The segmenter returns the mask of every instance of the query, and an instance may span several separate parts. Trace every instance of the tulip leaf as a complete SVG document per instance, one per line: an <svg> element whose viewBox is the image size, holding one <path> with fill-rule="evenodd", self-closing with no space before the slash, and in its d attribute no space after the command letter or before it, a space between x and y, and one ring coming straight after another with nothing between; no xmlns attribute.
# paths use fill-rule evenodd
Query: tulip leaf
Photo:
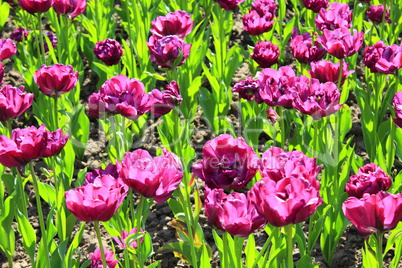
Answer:
<svg viewBox="0 0 402 268"><path fill-rule="evenodd" d="M31 225L26 217L19 211L17 211L16 219L18 224L18 230L22 237L22 243L25 250L28 254L32 261L34 259L36 243L36 235L34 229Z"/></svg>
<svg viewBox="0 0 402 268"><path fill-rule="evenodd" d="M256 251L256 246L255 239L253 234L250 234L248 237L245 249L246 261L246 268L254 268L253 265L256 258L256 253L258 253L257 249Z"/></svg>
<svg viewBox="0 0 402 268"><path fill-rule="evenodd" d="M190 247L187 242L179 241L181 242L176 242L167 244L159 249L158 250L157 252L161 252L168 251L173 252L176 257L178 257L184 261L188 263L192 264L191 261L192 260ZM195 253L199 256L201 255L200 249L201 248L197 247L196 248L199 254Z"/></svg>
<svg viewBox="0 0 402 268"><path fill-rule="evenodd" d="M6 22L9 15L10 9L10 5L6 2L2 2L4 3L0 4L0 15L1 13L0 20L0 28L1 30L4 26Z"/></svg>
<svg viewBox="0 0 402 268"><path fill-rule="evenodd" d="M56 192L54 187L46 183L39 181L38 180L39 193L42 199L46 201L48 203L52 205L52 206L56 204Z"/></svg>
<svg viewBox="0 0 402 268"><path fill-rule="evenodd" d="M318 264L313 264L313 259L312 257L308 255L303 255L297 263L296 268L312 268L319 267Z"/></svg>

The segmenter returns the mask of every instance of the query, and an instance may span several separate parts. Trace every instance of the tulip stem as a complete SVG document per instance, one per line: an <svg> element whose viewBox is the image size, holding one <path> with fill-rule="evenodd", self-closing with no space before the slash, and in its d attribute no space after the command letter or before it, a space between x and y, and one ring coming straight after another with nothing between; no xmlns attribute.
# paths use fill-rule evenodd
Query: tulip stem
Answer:
<svg viewBox="0 0 402 268"><path fill-rule="evenodd" d="M55 132L58 128L58 97L56 93L53 98L54 100L54 110L53 108L54 112L54 130Z"/></svg>
<svg viewBox="0 0 402 268"><path fill-rule="evenodd" d="M294 267L293 258L293 248L294 246L292 233L293 231L293 225L291 224L287 224L289 225L284 226L286 237L287 256L287 267L292 268Z"/></svg>
<svg viewBox="0 0 402 268"><path fill-rule="evenodd" d="M99 225L99 221L94 221L95 231L97 236L98 242L100 249L102 260L103 268L107 268L106 257L105 259L105 254L102 241L101 236Z"/></svg>
<svg viewBox="0 0 402 268"><path fill-rule="evenodd" d="M40 222L40 226L42 238L42 243L45 243L44 249L45 248L47 267L51 267L50 263L49 254L48 242L45 224L44 219L44 217L41 204L41 198L40 198L38 182L36 177L34 167L32 162L30 162L29 165L31 173L32 181L34 187L38 213L39 220Z"/></svg>
<svg viewBox="0 0 402 268"><path fill-rule="evenodd" d="M378 268L382 268L383 266L383 256L382 258L383 252L383 248L382 250L383 242L383 233L381 231L377 231L376 234L376 240L377 244L376 249L376 255L378 266Z"/></svg>
<svg viewBox="0 0 402 268"><path fill-rule="evenodd" d="M386 9L386 0L383 0L383 11L381 25L381 40L386 40L384 39L385 37L385 28L384 30L385 26L386 22L385 23Z"/></svg>
<svg viewBox="0 0 402 268"><path fill-rule="evenodd" d="M44 46L44 42L42 26L42 22L41 20L42 14L43 13L39 12L37 14L38 21L39 35L40 44L39 45L39 55L42 54L43 54L43 64L46 64L46 59Z"/></svg>

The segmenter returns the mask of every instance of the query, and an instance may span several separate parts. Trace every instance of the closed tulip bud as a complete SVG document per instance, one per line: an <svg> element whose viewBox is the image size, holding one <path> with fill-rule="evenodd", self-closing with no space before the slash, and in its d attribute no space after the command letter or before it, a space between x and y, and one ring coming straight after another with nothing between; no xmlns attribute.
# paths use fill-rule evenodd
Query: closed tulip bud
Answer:
<svg viewBox="0 0 402 268"><path fill-rule="evenodd" d="M39 86L39 90L44 94L51 97L59 97L60 95L70 91L74 88L78 79L78 72L74 72L73 66L60 64L55 64L51 66L47 66L43 65L40 69L35 72L34 79L35 83Z"/></svg>
<svg viewBox="0 0 402 268"><path fill-rule="evenodd" d="M333 63L329 61L323 60L324 61L312 62L310 64L311 68L312 69L308 71L311 77L314 78L318 79L321 83L330 82L337 83L339 78L340 65L339 61L338 63ZM340 87L341 86L342 86L346 80L347 76L355 72L354 70L348 70L348 65L343 59L343 68Z"/></svg>
<svg viewBox="0 0 402 268"><path fill-rule="evenodd" d="M7 38L9 39L0 39L0 61L10 58L17 52L17 48L15 44L13 43L11 39Z"/></svg>
<svg viewBox="0 0 402 268"><path fill-rule="evenodd" d="M251 203L249 199L245 194L234 192L228 195L223 192L223 189L210 189L206 187L204 195L205 199L204 205L205 211L209 224L215 226L220 229L225 231L234 236L243 237L247 237L257 229L263 226L266 222L264 218L258 214L255 205Z"/></svg>
<svg viewBox="0 0 402 268"><path fill-rule="evenodd" d="M280 54L279 49L279 47L273 44L269 41L263 41L257 43L254 48L253 53L250 57L259 64L259 67L264 68L268 68L277 63Z"/></svg>
<svg viewBox="0 0 402 268"><path fill-rule="evenodd" d="M104 40L97 42L95 46L93 51L96 57L107 65L110 66L115 65L119 63L122 55L123 54L123 50L120 44L120 43L113 39L108 38Z"/></svg>
<svg viewBox="0 0 402 268"><path fill-rule="evenodd" d="M54 0L18 0L18 2L21 8L31 14L34 14L40 12L46 12L52 7Z"/></svg>
<svg viewBox="0 0 402 268"><path fill-rule="evenodd" d="M102 258L100 248L96 248L96 250L92 253L89 254L90 260L91 258L90 268L103 268ZM107 268L113 268L117 266L118 264L118 260L115 260L114 252L112 251L108 251L106 247L104 247L105 258L106 260Z"/></svg>
<svg viewBox="0 0 402 268"><path fill-rule="evenodd" d="M222 8L228 11L228 10L232 10L236 9L239 4L245 1L246 0L213 0L218 3L221 7Z"/></svg>
<svg viewBox="0 0 402 268"><path fill-rule="evenodd" d="M169 13L164 16L159 16L155 20L151 22L153 28L149 29L154 36L161 38L165 36L171 35L175 35L182 39L190 33L192 29L194 23L191 19L189 15L186 11L179 10Z"/></svg>
<svg viewBox="0 0 402 268"><path fill-rule="evenodd" d="M318 14L315 19L317 29L323 31L324 29L331 30L331 31L342 27L351 28L352 26L351 22L352 20L352 13L349 8L348 4L338 3L340 2L335 2L330 5L328 9L320 9Z"/></svg>
<svg viewBox="0 0 402 268"><path fill-rule="evenodd" d="M73 19L77 16L81 14L85 11L87 5L86 0L54 0L54 2L53 7L56 13L60 15L67 15L68 19Z"/></svg>
<svg viewBox="0 0 402 268"><path fill-rule="evenodd" d="M176 81L172 81L169 85L167 85L165 90L161 91L157 89L153 89L151 93L154 99L154 103L151 108L151 113L155 115L156 116L161 116L168 113L176 106L177 106L181 104L183 99L182 98L180 94L180 89L178 86Z"/></svg>

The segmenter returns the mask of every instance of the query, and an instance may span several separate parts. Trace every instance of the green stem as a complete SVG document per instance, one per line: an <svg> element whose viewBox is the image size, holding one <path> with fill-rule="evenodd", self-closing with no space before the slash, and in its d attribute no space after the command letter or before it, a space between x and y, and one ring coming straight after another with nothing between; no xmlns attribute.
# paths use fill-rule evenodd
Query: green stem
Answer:
<svg viewBox="0 0 402 268"><path fill-rule="evenodd" d="M381 40L386 40L384 39L385 37L385 27L386 21L385 23L386 7L386 0L383 0L383 8L384 8L382 16L381 27Z"/></svg>
<svg viewBox="0 0 402 268"><path fill-rule="evenodd" d="M282 149L285 149L286 137L286 128L285 124L284 109L282 106L279 106L278 109L279 120L281 135L280 133L281 137L280 145Z"/></svg>
<svg viewBox="0 0 402 268"><path fill-rule="evenodd" d="M54 126L53 124L54 129L52 130L56 131L58 128L58 97L56 93L53 98L54 100L54 110L53 108L54 116Z"/></svg>
<svg viewBox="0 0 402 268"><path fill-rule="evenodd" d="M101 253L103 268L107 268L106 257L105 259L105 254L102 241L101 236L99 225L99 221L94 221L95 230L97 237Z"/></svg>
<svg viewBox="0 0 402 268"><path fill-rule="evenodd" d="M8 263L8 267L11 268L13 267L13 259L12 255L7 255Z"/></svg>
<svg viewBox="0 0 402 268"><path fill-rule="evenodd" d="M46 243L44 247L46 252L46 257L47 267L51 267L50 262L49 255L49 251L47 235L42 208L40 195L39 192L39 188L38 183L34 169L33 163L31 162L30 161L29 165L31 173L33 185L34 186L36 202L40 224L41 233L42 237L42 243Z"/></svg>
<svg viewBox="0 0 402 268"><path fill-rule="evenodd" d="M15 186L17 194L19 201L18 203L20 212L22 212L22 214L28 218L28 211L27 213L28 204L25 192L24 191L23 179L19 171L16 171L17 176L15 180L17 180L16 182L16 186ZM13 174L14 172L14 171L18 168L13 168Z"/></svg>
<svg viewBox="0 0 402 268"><path fill-rule="evenodd" d="M274 227L272 232L271 235L269 235L267 240L265 242L261 250L255 260L252 266L250 267L256 267L259 260L262 256L264 256L266 251L267 251L273 237L276 236L276 235L279 230L279 228ZM266 256L268 255L270 254L266 254Z"/></svg>
<svg viewBox="0 0 402 268"><path fill-rule="evenodd" d="M376 249L376 257L378 265L378 268L382 268L383 266L383 246L383 232L379 231L377 231L376 234L376 240L377 244Z"/></svg>
<svg viewBox="0 0 402 268"><path fill-rule="evenodd" d="M11 138L12 128L12 119L8 119L7 121L6 119L6 126L8 130L8 137Z"/></svg>
<svg viewBox="0 0 402 268"><path fill-rule="evenodd" d="M294 246L292 234L293 225L291 224L284 226L286 237L287 256L287 267L292 268L294 267L293 258L293 248Z"/></svg>
<svg viewBox="0 0 402 268"><path fill-rule="evenodd" d="M137 227L137 232L140 232L141 228L143 227L142 222L142 217L144 205L146 201L146 197L145 197L142 195L141 195L139 203L136 209L136 220L134 224L135 227Z"/></svg>
<svg viewBox="0 0 402 268"><path fill-rule="evenodd" d="M132 219L132 222L135 227L136 220L135 215L136 215L134 209L133 192L134 191L130 188L128 192L129 199L128 199L129 201L130 211Z"/></svg>
<svg viewBox="0 0 402 268"><path fill-rule="evenodd" d="M37 15L38 22L39 34L40 45L39 54L43 54L43 60L42 64L46 64L46 59L44 46L44 42L42 26L42 20L41 22L42 13L40 12L38 12Z"/></svg>

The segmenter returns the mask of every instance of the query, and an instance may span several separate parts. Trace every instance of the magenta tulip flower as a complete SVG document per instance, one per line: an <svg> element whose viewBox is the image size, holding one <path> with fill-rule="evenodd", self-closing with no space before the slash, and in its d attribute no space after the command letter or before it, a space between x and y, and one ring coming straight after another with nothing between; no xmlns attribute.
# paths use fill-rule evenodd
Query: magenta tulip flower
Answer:
<svg viewBox="0 0 402 268"><path fill-rule="evenodd" d="M335 2L330 5L328 9L320 9L318 14L315 19L316 26L318 30L324 31L326 29L331 31L343 27L348 28L352 28L351 20L352 22L352 13L348 5L349 4L338 3L340 2Z"/></svg>
<svg viewBox="0 0 402 268"><path fill-rule="evenodd" d="M328 7L328 0L301 0L303 4L306 8L311 10L316 13L318 13L322 8L325 9Z"/></svg>
<svg viewBox="0 0 402 268"><path fill-rule="evenodd" d="M185 11L181 10L179 10L169 13L164 16L158 16L155 20L151 22L153 28L150 29L151 33L159 38L170 35L175 35L182 39L190 33L192 29L194 23L191 19L189 14Z"/></svg>
<svg viewBox="0 0 402 268"><path fill-rule="evenodd" d="M55 64L51 66L47 66L43 65L40 69L35 72L34 79L35 83L39 86L39 90L44 94L51 97L59 97L60 95L70 91L74 88L78 79L78 72L74 72L73 66L60 64Z"/></svg>
<svg viewBox="0 0 402 268"><path fill-rule="evenodd" d="M139 79L130 79L123 75L118 75L107 80L101 87L98 93L93 93L88 100L89 113L96 118L104 118L106 114L119 114L132 120L136 119L141 115L149 111L154 101L153 96L145 93L145 86Z"/></svg>
<svg viewBox="0 0 402 268"><path fill-rule="evenodd" d="M279 49L280 48L269 41L263 41L257 43L254 48L253 53L250 57L259 64L259 67L264 68L268 68L277 63L280 54Z"/></svg>
<svg viewBox="0 0 402 268"><path fill-rule="evenodd" d="M10 38L6 39L0 39L0 61L10 58L17 52L17 48Z"/></svg>
<svg viewBox="0 0 402 268"><path fill-rule="evenodd" d="M47 142L45 151L43 152L42 157L49 157L54 156L59 154L66 144L68 140L70 134L65 134L64 136L61 129L57 129L56 131L52 132L50 132L46 130L47 134Z"/></svg>
<svg viewBox="0 0 402 268"><path fill-rule="evenodd" d="M363 32L359 32L355 29L353 29L353 35L351 34L349 29L345 27L341 27L332 31L325 29L322 36L317 38L317 40L323 47L328 53L334 56L339 59L350 56L354 54L362 47L363 43Z"/></svg>
<svg viewBox="0 0 402 268"><path fill-rule="evenodd" d="M251 3L252 8L250 9L253 10L257 11L261 18L262 17L268 13L272 14L273 17L275 17L275 15L277 8L277 4L276 6L275 0L256 0Z"/></svg>
<svg viewBox="0 0 402 268"><path fill-rule="evenodd" d="M297 89L297 93L293 101L293 107L301 112L301 113L311 115L315 121L323 117L333 114L341 108L342 104L339 104L340 94L339 90L335 84L331 82L321 83L316 79L312 78L313 79L305 79L308 81L296 83Z"/></svg>
<svg viewBox="0 0 402 268"><path fill-rule="evenodd" d="M121 248L126 249L127 247L126 242L126 238L133 234L137 233L137 228L133 228L129 233L125 230L124 229L118 238L117 236L113 237L114 240ZM129 245L132 248L137 248L138 246L138 244L136 240ZM143 236L140 240L140 243L143 243L144 239L144 237ZM139 232L146 233L146 232L141 229L141 231Z"/></svg>
<svg viewBox="0 0 402 268"><path fill-rule="evenodd" d="M375 67L378 72L380 72L384 74L393 74L402 67L402 47L395 44L386 47L383 52L380 59L376 62Z"/></svg>
<svg viewBox="0 0 402 268"><path fill-rule="evenodd" d="M235 84L232 89L232 92L236 92L238 93L240 98L244 99L249 101L254 99L255 97L254 93L255 94L259 89L258 84L258 80L251 77L246 77L246 79L240 81Z"/></svg>
<svg viewBox="0 0 402 268"><path fill-rule="evenodd" d="M109 66L115 65L119 63L122 55L123 54L123 50L119 42L113 39L108 38L104 40L97 42L95 46L93 51L96 57L104 63Z"/></svg>
<svg viewBox="0 0 402 268"><path fill-rule="evenodd" d="M31 14L34 14L40 12L46 12L52 7L54 0L18 0L18 2L21 8Z"/></svg>
<svg viewBox="0 0 402 268"><path fill-rule="evenodd" d="M181 104L183 99L182 98L180 94L180 90L178 85L176 81L172 81L170 84L166 85L166 89L163 91L161 91L157 89L153 89L151 93L153 97L155 102L154 103L151 107L151 113L155 115L156 116L161 116L170 112L174 107L179 105Z"/></svg>
<svg viewBox="0 0 402 268"><path fill-rule="evenodd" d="M102 258L100 248L96 248L94 252L89 254L90 260L91 258L90 268L103 268ZM113 268L117 266L118 264L118 260L115 260L114 252L112 251L108 251L106 247L104 247L105 258L106 260L107 268Z"/></svg>
<svg viewBox="0 0 402 268"><path fill-rule="evenodd" d="M301 35L299 35L297 28L294 28L290 42L290 48L295 59L296 59L301 63L308 63L318 61L322 59L325 56L326 52L324 48L320 47L318 42L316 40L313 45L311 34L307 32Z"/></svg>
<svg viewBox="0 0 402 268"><path fill-rule="evenodd" d="M21 27L20 27L13 31L10 38L14 41L17 42L23 42L21 41L26 40L29 33L29 31Z"/></svg>
<svg viewBox="0 0 402 268"><path fill-rule="evenodd" d="M372 21L378 24L382 23L383 22L383 18L384 6L382 5L377 5L379 6L372 5L368 10L366 13L368 18ZM390 24L392 21L389 19L390 15L389 11L387 10L384 18L386 23Z"/></svg>
<svg viewBox="0 0 402 268"><path fill-rule="evenodd" d="M173 35L169 35L161 38L157 38L156 36L151 36L147 44L151 54L150 60L156 62L160 66L164 68L172 69L176 67L181 66L186 60L190 54L191 44L186 44L182 39L177 36Z"/></svg>
<svg viewBox="0 0 402 268"><path fill-rule="evenodd" d="M272 29L274 21L273 20L274 15L270 13L267 13L262 16L255 10L250 10L250 13L245 14L242 19L243 23L244 29L248 34L253 35L259 35L266 32L270 31Z"/></svg>
<svg viewBox="0 0 402 268"><path fill-rule="evenodd" d="M319 183L317 180L318 173L320 172L320 166L318 166L316 162L316 158L311 158L307 157L304 153L297 151L286 152L282 149L278 147L270 148L263 153L261 161L261 167L260 171L261 175L264 179L269 179L277 182L285 178L295 177L303 179L309 181L312 186L319 190Z"/></svg>
<svg viewBox="0 0 402 268"><path fill-rule="evenodd" d="M87 183L81 187L76 188L65 192L65 196L67 208L73 213L75 217L83 221L89 222L94 221L108 221L115 213L126 196L126 188L118 182L115 178L110 175L101 175L92 182L94 183Z"/></svg>
<svg viewBox="0 0 402 268"><path fill-rule="evenodd" d="M371 234L378 232L382 232L394 229L399 222L402 221L402 194L392 194L381 191L376 194L371 195L367 193L360 199L354 197L350 197L344 202L342 207L344 215L351 223L355 225L359 233L362 237L366 238Z"/></svg>
<svg viewBox="0 0 402 268"><path fill-rule="evenodd" d="M394 110L396 118L393 118L394 123L398 126L396 127L402 128L402 91L396 92L393 99L392 105L394 108Z"/></svg>
<svg viewBox="0 0 402 268"><path fill-rule="evenodd" d="M230 194L225 194L223 189L210 189L206 187L204 194L205 199L204 203L205 213L208 219L209 224L215 226L219 229L223 230L234 236L243 237L247 237L257 229L263 226L266 222L264 218L258 214L255 205L251 203L249 198L245 194L234 192Z"/></svg>
<svg viewBox="0 0 402 268"><path fill-rule="evenodd" d="M91 172L88 172L85 177L85 181L84 181L83 185L85 185L89 183L94 183L94 181L98 178L103 176L104 175L109 175L116 179L119 179L116 165L112 164L109 164L104 170L102 169L96 169Z"/></svg>
<svg viewBox="0 0 402 268"><path fill-rule="evenodd" d="M60 15L67 15L68 19L73 19L77 16L81 14L85 11L87 5L86 0L54 0L54 2L53 7L56 13Z"/></svg>
<svg viewBox="0 0 402 268"><path fill-rule="evenodd" d="M333 63L329 61L325 60L321 60L323 61L314 62L310 62L311 70L308 71L311 77L314 78L318 79L321 83L330 82L337 83L339 78L340 65L339 61L338 63ZM348 70L348 65L343 59L343 68L340 87L341 86L342 86L349 75L355 72L355 70Z"/></svg>
<svg viewBox="0 0 402 268"><path fill-rule="evenodd" d="M244 139L240 138L235 139L230 134L223 134L215 138L206 142L203 148L202 155L202 160L193 164L192 169L193 174L202 179L210 189L218 188L241 189L245 187L254 176L258 170L259 166L259 159L253 149L246 143Z"/></svg>
<svg viewBox="0 0 402 268"><path fill-rule="evenodd" d="M345 191L347 192L349 197L353 196L357 198L362 198L365 193L372 194L376 194L380 191L384 191L388 190L391 186L392 182L391 178L379 167L375 163L371 163L359 168L359 169L356 175L352 175L347 183L345 187Z"/></svg>
<svg viewBox="0 0 402 268"><path fill-rule="evenodd" d="M228 10L232 10L236 9L239 4L245 1L246 0L213 0L218 3L221 7L222 8L228 11Z"/></svg>
<svg viewBox="0 0 402 268"><path fill-rule="evenodd" d="M372 73L374 73L378 72L377 68L375 67L377 62L381 58L384 51L387 47L381 40L374 44L375 45L365 47L363 55L363 63L369 68Z"/></svg>
<svg viewBox="0 0 402 268"><path fill-rule="evenodd" d="M277 113L273 108L269 108L267 111L267 118L273 126L275 124L280 117Z"/></svg>
<svg viewBox="0 0 402 268"><path fill-rule="evenodd" d="M116 164L119 176L123 181L126 184L135 191L148 198L153 198L158 203L162 203L171 198L174 190L176 190L183 177L183 167L178 157L165 149L162 151L163 155L152 158L148 152L139 148L138 150L126 154L121 162L117 161Z"/></svg>
<svg viewBox="0 0 402 268"><path fill-rule="evenodd" d="M257 182L250 190L249 197L259 213L266 218L268 222L274 226L279 227L299 223L304 221L316 211L317 207L322 204L322 198L321 198L318 190L308 181L302 178L292 177L287 177L277 182L269 179L264 179Z"/></svg>

